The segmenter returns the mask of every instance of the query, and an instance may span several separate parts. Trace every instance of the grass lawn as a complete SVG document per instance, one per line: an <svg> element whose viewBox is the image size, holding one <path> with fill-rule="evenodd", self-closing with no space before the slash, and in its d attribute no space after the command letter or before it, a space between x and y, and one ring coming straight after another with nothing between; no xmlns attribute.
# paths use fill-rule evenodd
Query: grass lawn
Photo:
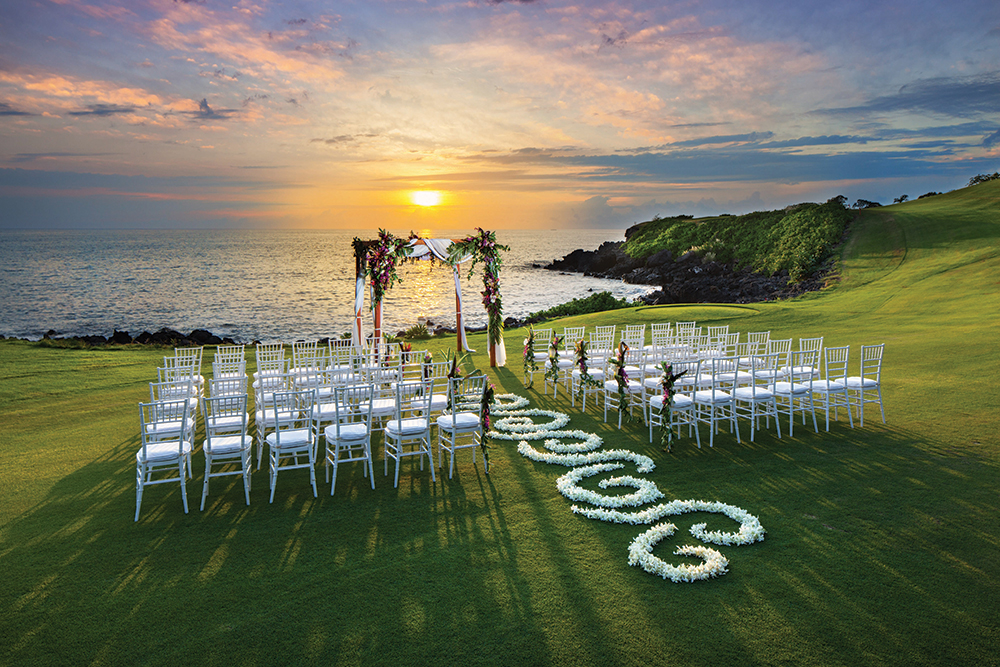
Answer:
<svg viewBox="0 0 1000 667"><path fill-rule="evenodd" d="M524 394L537 407L568 412L571 428L600 434L606 449L624 448L654 458L657 468L644 475L670 499L720 500L759 516L768 537L748 547L715 547L730 560L728 575L691 584L675 584L628 565L628 546L646 527L605 523L574 515L554 481L568 469L522 458L513 442L495 441L490 476L464 452L452 481L405 464L396 490L377 459L374 492L356 465L342 468L335 497L323 483L315 500L303 471L281 473L273 505L268 503L267 475L256 472L248 508L239 481L215 480L204 512L199 511L203 457L195 454L195 479L187 485L192 512L183 514L178 485L148 488L139 523L134 523L134 454L138 446L137 402L146 397L163 349L66 350L13 341L0 342L0 498L0 665L269 664L594 664L814 664L1000 664L1000 509L997 375L1000 370L1000 181L969 189L863 213L844 251L840 284L792 301L735 307L706 305L635 308L559 320L553 326L698 320L700 324L728 323L734 332L771 331L774 338L824 336L826 345L851 344L854 369L860 344L886 342L883 376L887 424L868 410L864 429L833 423L829 433L801 427L779 441L770 430L740 444L724 430L711 450L683 439L670 455L649 442L645 426L606 424L592 405L586 412L521 385L520 331L507 332L509 367L489 371L498 391ZM713 513L670 517L679 530L653 552L670 563L675 546L697 543L686 530L705 521L711 530L733 530L734 522ZM483 336L473 336L471 366L487 366ZM598 491L596 476L582 485Z"/></svg>

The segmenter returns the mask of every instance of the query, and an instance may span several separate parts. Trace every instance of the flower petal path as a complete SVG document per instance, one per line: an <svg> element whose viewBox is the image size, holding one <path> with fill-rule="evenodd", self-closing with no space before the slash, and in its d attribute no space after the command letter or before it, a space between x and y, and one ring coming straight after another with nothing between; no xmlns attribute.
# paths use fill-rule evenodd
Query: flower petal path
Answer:
<svg viewBox="0 0 1000 667"><path fill-rule="evenodd" d="M496 395L491 411L495 419L489 438L518 442L518 452L531 460L570 467L570 471L556 479L557 490L570 500L594 506L572 505L572 512L594 519L617 523L651 524L666 516L697 512L720 513L741 524L737 532L708 531L705 523L694 524L689 531L698 540L716 545L739 546L762 541L766 532L757 518L741 508L723 503L698 500L675 500L634 512L621 511L621 507L638 507L663 499L663 494L652 481L627 475L603 479L598 485L602 490L614 487L633 487L635 492L622 495L607 495L583 488L579 484L584 478L624 468L624 464L613 461L632 461L640 473L652 472L656 465L650 457L624 449L600 450L603 440L599 435L579 430L564 430L571 420L566 413L532 408L528 399L514 394ZM701 558L704 563L671 565L652 554L653 546L676 532L676 525L661 522L635 538L629 548L629 565L640 565L644 570L675 582L690 582L720 576L728 572L729 561L718 551L709 547L688 545L676 548L675 555ZM544 451L532 446L532 441L542 441ZM545 423L536 423L535 418L547 418Z"/></svg>

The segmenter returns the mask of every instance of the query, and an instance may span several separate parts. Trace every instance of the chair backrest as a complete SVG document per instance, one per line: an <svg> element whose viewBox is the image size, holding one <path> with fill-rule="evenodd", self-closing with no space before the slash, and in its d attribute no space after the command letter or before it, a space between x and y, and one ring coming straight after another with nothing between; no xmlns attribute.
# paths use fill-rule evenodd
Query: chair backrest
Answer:
<svg viewBox="0 0 1000 667"><path fill-rule="evenodd" d="M237 345L222 345L217 347L213 359L213 365L217 363L245 362L245 346L241 344Z"/></svg>
<svg viewBox="0 0 1000 667"><path fill-rule="evenodd" d="M727 333L721 334L716 338L721 352L724 356L731 356L736 355L740 336L739 332L735 333Z"/></svg>
<svg viewBox="0 0 1000 667"><path fill-rule="evenodd" d="M423 360L428 352L426 349L419 350L413 349L409 351L401 351L399 358L399 369L398 376L400 381L406 382L419 381L423 379Z"/></svg>
<svg viewBox="0 0 1000 667"><path fill-rule="evenodd" d="M586 327L564 327L563 332L563 350L574 351L577 342L585 337L585 333Z"/></svg>
<svg viewBox="0 0 1000 667"><path fill-rule="evenodd" d="M673 333L670 323L656 323L650 325L651 331L651 343L654 348L667 348L673 341Z"/></svg>
<svg viewBox="0 0 1000 667"><path fill-rule="evenodd" d="M697 386L699 376L701 369L701 360L696 359L685 361L670 361L671 371L675 374L683 372L683 375L677 379L674 386L679 391L689 391Z"/></svg>
<svg viewBox="0 0 1000 667"><path fill-rule="evenodd" d="M874 380L880 382L881 365L884 348L884 344L879 344L875 345L861 345L861 377Z"/></svg>
<svg viewBox="0 0 1000 667"><path fill-rule="evenodd" d="M799 338L799 351L821 351L823 346L823 336L815 338Z"/></svg>
<svg viewBox="0 0 1000 667"><path fill-rule="evenodd" d="M738 358L734 356L718 356L708 358L703 360L701 366L701 370L710 381L705 384L709 385L713 392L721 390L727 390L732 386L735 376L735 370L738 369Z"/></svg>
<svg viewBox="0 0 1000 667"><path fill-rule="evenodd" d="M446 360L433 361L429 364L421 364L422 372L424 380L437 380L441 387L445 387L445 380L451 371L452 361L445 359Z"/></svg>
<svg viewBox="0 0 1000 667"><path fill-rule="evenodd" d="M675 324L675 329L679 335L681 332L688 332L694 330L697 326L695 321L676 321Z"/></svg>
<svg viewBox="0 0 1000 667"><path fill-rule="evenodd" d="M340 440L340 427L347 425L362 424L371 432L373 410L372 409L373 403L370 399L374 392L374 386L367 384L347 384L336 387L334 400L335 412L333 423L336 438Z"/></svg>
<svg viewBox="0 0 1000 667"><path fill-rule="evenodd" d="M287 391L277 391L272 394L271 405L274 409L265 416L269 422L268 426L270 430L276 433L276 441L280 447L281 431L312 429L315 404L315 390L311 389Z"/></svg>
<svg viewBox="0 0 1000 667"><path fill-rule="evenodd" d="M535 338L534 339L533 352L538 353L547 354L549 346L553 337L553 328L548 328L546 329L534 329Z"/></svg>
<svg viewBox="0 0 1000 667"><path fill-rule="evenodd" d="M190 378L187 378L182 380L153 382L150 383L150 402L176 401L185 400L197 397L198 393L196 387Z"/></svg>
<svg viewBox="0 0 1000 667"><path fill-rule="evenodd" d="M750 342L754 342L766 348L767 345L770 339L770 331L763 332L755 332L747 334L747 340Z"/></svg>
<svg viewBox="0 0 1000 667"><path fill-rule="evenodd" d="M347 366L350 361L352 346L353 341L349 338L343 339L334 339L332 338L328 340L328 356L332 365L339 366Z"/></svg>
<svg viewBox="0 0 1000 667"><path fill-rule="evenodd" d="M238 395L221 395L202 399L206 438L210 444L213 437L224 435L246 435L248 424L248 417L247 412L248 398L246 394Z"/></svg>
<svg viewBox="0 0 1000 667"><path fill-rule="evenodd" d="M828 347L823 350L824 360L824 378L827 380L841 380L846 379L848 372L849 354L850 346L843 346L841 347Z"/></svg>
<svg viewBox="0 0 1000 667"><path fill-rule="evenodd" d="M813 370L819 365L819 353L815 350L806 350L789 352L788 357L788 362L784 368L786 379L791 382L804 385L811 387L813 385L814 375Z"/></svg>
<svg viewBox="0 0 1000 667"><path fill-rule="evenodd" d="M621 333L620 340L625 341L630 348L642 348L645 344L645 324L638 324L636 325L626 325Z"/></svg>
<svg viewBox="0 0 1000 667"><path fill-rule="evenodd" d="M209 381L209 397L218 397L239 395L247 393L247 378L244 374L243 376L214 378Z"/></svg>
<svg viewBox="0 0 1000 667"><path fill-rule="evenodd" d="M616 329L616 325L604 325L600 326L594 326L594 334L605 335L610 335L613 341L615 335Z"/></svg>
<svg viewBox="0 0 1000 667"><path fill-rule="evenodd" d="M425 382L400 382L395 384L395 393L396 413L393 420L401 420L421 417L427 419L429 428L430 404L436 380L432 378Z"/></svg>
<svg viewBox="0 0 1000 667"><path fill-rule="evenodd" d="M762 346L757 341L747 341L742 343L738 343L736 347L736 355L743 359L748 359L752 356L761 354L762 350Z"/></svg>
<svg viewBox="0 0 1000 667"><path fill-rule="evenodd" d="M186 426L189 422L189 403L186 399L178 401L157 401L139 404L139 409L143 458L147 458L147 445L176 441L179 457L182 449L182 443L190 434Z"/></svg>
<svg viewBox="0 0 1000 667"><path fill-rule="evenodd" d="M158 368L159 381L163 382L190 379L198 384L200 376L200 367L192 357L172 357L168 356L163 358L163 366Z"/></svg>
<svg viewBox="0 0 1000 667"><path fill-rule="evenodd" d="M729 325L723 325L721 326L711 326L707 327L707 334L711 339L718 340L723 336L729 334Z"/></svg>
<svg viewBox="0 0 1000 667"><path fill-rule="evenodd" d="M291 343L292 351L293 367L298 367L304 365L312 365L312 361L321 354L318 341L296 341Z"/></svg>
<svg viewBox="0 0 1000 667"><path fill-rule="evenodd" d="M196 366L200 373L201 368L204 348L199 346L200 347L192 347L174 348L174 356L179 359L187 359Z"/></svg>
<svg viewBox="0 0 1000 667"><path fill-rule="evenodd" d="M273 365L286 360L285 352L283 343L258 343L255 348L255 356L259 373L263 365Z"/></svg>
<svg viewBox="0 0 1000 667"><path fill-rule="evenodd" d="M774 381L778 376L778 372L781 367L780 355L777 353L764 353L762 354L754 354L749 357L750 363L750 371L754 379L750 384L753 393L756 395L756 387L763 389Z"/></svg>
<svg viewBox="0 0 1000 667"><path fill-rule="evenodd" d="M483 395L487 382L487 375L475 375L459 378L450 378L448 385L450 410L452 414L460 412L479 412Z"/></svg>
<svg viewBox="0 0 1000 667"><path fill-rule="evenodd" d="M782 365L788 365L788 356L791 350L792 339L787 339L777 340L769 339L767 346L767 354L775 353L779 354L779 363Z"/></svg>
<svg viewBox="0 0 1000 667"><path fill-rule="evenodd" d="M212 365L212 375L213 379L218 379L242 377L246 377L246 365L245 360L219 361L217 358Z"/></svg>
<svg viewBox="0 0 1000 667"><path fill-rule="evenodd" d="M264 410L265 406L271 407L273 400L273 394L287 392L293 390L295 386L295 376L291 373L287 372L283 373L262 374L254 384L255 396L257 410Z"/></svg>

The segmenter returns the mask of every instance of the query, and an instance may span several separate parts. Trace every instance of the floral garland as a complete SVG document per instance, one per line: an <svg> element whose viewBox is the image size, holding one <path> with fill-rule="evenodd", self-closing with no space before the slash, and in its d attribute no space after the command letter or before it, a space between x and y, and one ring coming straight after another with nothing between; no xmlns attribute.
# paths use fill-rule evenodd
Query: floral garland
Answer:
<svg viewBox="0 0 1000 667"><path fill-rule="evenodd" d="M430 379L431 371L431 365L433 362L433 355L430 351L426 351L422 361L422 375L425 382Z"/></svg>
<svg viewBox="0 0 1000 667"><path fill-rule="evenodd" d="M380 228L378 241L372 244L366 244L358 239L354 238L354 245L356 256L361 253L365 277L369 279L373 289L373 302L377 304L383 300L385 292L395 284L402 281L396 270L398 261L407 257L412 252L406 240L397 238Z"/></svg>
<svg viewBox="0 0 1000 667"><path fill-rule="evenodd" d="M646 571L677 583L682 582L692 582L723 575L728 572L728 560L718 551L707 546L686 545L678 547L674 552L675 555L701 557L704 562L700 565L682 564L678 566L671 565L652 554L653 547L665 538L673 535L677 528L671 522L654 526L634 539L629 548L629 565L639 565Z"/></svg>
<svg viewBox="0 0 1000 667"><path fill-rule="evenodd" d="M524 346L522 355L525 381L524 388L530 388L533 384L533 375L538 369L534 354L534 349L535 333L533 327L529 325L527 336L524 341Z"/></svg>
<svg viewBox="0 0 1000 667"><path fill-rule="evenodd" d="M488 232L480 228L476 228L477 234L466 238L453 244L449 250L449 260L454 264L460 258L471 255L472 262L469 273L470 279L477 264L483 262L483 281L482 302L488 314L488 341L491 346L499 344L503 331L502 301L500 291L499 274L502 263L500 251L509 252L509 246L497 244L495 232Z"/></svg>
<svg viewBox="0 0 1000 667"><path fill-rule="evenodd" d="M617 487L634 487L636 492L624 495L608 496L578 486L582 479L622 468L620 461L632 461L640 473L650 472L656 467L651 458L626 450L598 450L604 442L598 435L577 430L562 430L569 422L568 414L528 408L530 401L512 394L494 396L490 414L501 417L494 421L490 435L493 439L519 441L518 452L529 459L574 468L557 479L557 490L567 498L595 506L587 508L572 504L572 512L589 518L618 523L651 524L665 516L696 512L720 513L739 523L740 527L737 532L709 531L705 522L690 527L690 534L704 543L729 546L740 546L762 541L766 533L758 518L738 507L722 503L696 500L675 500L635 512L625 512L618 509L625 506L636 507L661 499L663 495L653 482L626 475L604 479L597 485L602 489ZM718 551L706 546L684 545L676 549L674 555L702 558L703 564L670 565L652 554L654 545L677 532L674 524L667 523L654 526L635 538L629 548L629 564L642 566L644 570L675 582L693 582L723 575L728 572L729 560ZM528 441L543 441L545 450L534 449ZM548 423L534 423L533 417L549 417ZM576 440L576 443L561 443L565 440Z"/></svg>
<svg viewBox="0 0 1000 667"><path fill-rule="evenodd" d="M576 362L580 372L580 379L579 396L583 395L587 387L601 387L601 383L590 375L588 364L588 354L587 350L588 346L588 342L582 339L576 343L575 351L576 355Z"/></svg>
<svg viewBox="0 0 1000 667"><path fill-rule="evenodd" d="M626 364L626 357L629 347L624 341L621 341L616 356L608 361L615 366L615 380L617 384L618 392L618 409L620 418L628 411L627 419L631 419L630 406L629 378L625 368Z"/></svg>
<svg viewBox="0 0 1000 667"><path fill-rule="evenodd" d="M666 361L662 361L661 366L663 371L662 384L663 389L662 422L661 444L667 452L671 452L673 442L676 436L671 426L672 418L671 409L672 411L673 398L676 393L675 384L678 379L687 373L683 371L675 375L672 371L672 364Z"/></svg>
<svg viewBox="0 0 1000 667"><path fill-rule="evenodd" d="M557 385L559 381L559 348L564 336L554 335L550 342L548 350L548 361L546 366L545 377L546 383L550 382L554 385Z"/></svg>
<svg viewBox="0 0 1000 667"><path fill-rule="evenodd" d="M480 405L480 423L482 427L480 441L480 447L482 451L484 459L484 469L486 474L489 474L490 461L489 458L489 444L491 428L491 405L494 401L495 387L491 384L487 382L485 386Z"/></svg>

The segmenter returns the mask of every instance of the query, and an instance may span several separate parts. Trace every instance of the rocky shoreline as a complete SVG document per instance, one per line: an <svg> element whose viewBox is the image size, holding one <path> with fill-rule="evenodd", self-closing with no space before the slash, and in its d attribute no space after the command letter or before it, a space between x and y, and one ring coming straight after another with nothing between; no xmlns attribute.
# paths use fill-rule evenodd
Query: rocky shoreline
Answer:
<svg viewBox="0 0 1000 667"><path fill-rule="evenodd" d="M661 288L641 298L648 305L687 303L747 303L785 299L825 287L833 267L833 260L828 262L806 280L790 285L786 271L770 276L705 259L700 254L690 251L676 258L667 250L660 251L643 260L632 259L624 251L625 241L617 242L608 241L593 251L576 250L562 258L538 268L610 279L618 279L631 284L653 285ZM626 238L634 227L626 231Z"/></svg>

